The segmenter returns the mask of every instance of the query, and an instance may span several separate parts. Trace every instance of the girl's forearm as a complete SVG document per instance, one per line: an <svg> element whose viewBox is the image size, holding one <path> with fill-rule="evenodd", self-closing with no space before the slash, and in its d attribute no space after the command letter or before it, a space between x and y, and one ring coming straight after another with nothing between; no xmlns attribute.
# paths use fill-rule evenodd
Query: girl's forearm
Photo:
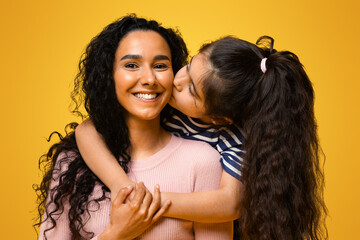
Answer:
<svg viewBox="0 0 360 240"><path fill-rule="evenodd" d="M88 167L93 171L96 176L100 178L103 183L113 192L118 192L119 188L125 187L132 183L113 155L108 149L103 140L100 134L98 133L90 120L86 120L78 126L75 133L78 147L81 154Z"/></svg>
<svg viewBox="0 0 360 240"><path fill-rule="evenodd" d="M162 193L161 197L162 201L169 200L172 202L171 206L163 216L183 219L193 221L206 223L225 222L234 220L238 218L240 214L240 202L242 187L242 183L225 172L223 172L219 189L207 191L190 193ZM120 189L133 183L128 177L105 144L100 134L98 133L90 120L86 120L76 128L76 138L79 150L84 160L88 166L101 180L111 191L117 193Z"/></svg>
<svg viewBox="0 0 360 240"><path fill-rule="evenodd" d="M207 223L225 222L232 221L240 217L240 205L242 189L242 183L225 172L223 172L220 187L219 189L207 191L190 193L162 193L161 199L171 200L172 204L164 215L167 217L178 218L193 221Z"/></svg>

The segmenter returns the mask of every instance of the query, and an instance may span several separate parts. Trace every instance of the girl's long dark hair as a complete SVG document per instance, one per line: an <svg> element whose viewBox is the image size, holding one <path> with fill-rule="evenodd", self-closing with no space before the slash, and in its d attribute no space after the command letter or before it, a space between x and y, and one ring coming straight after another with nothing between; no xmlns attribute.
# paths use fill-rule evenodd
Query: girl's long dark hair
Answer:
<svg viewBox="0 0 360 240"><path fill-rule="evenodd" d="M273 49L273 39L264 35L257 41L257 45L232 37L227 37L203 46L200 52L207 54L210 64L210 70L203 78L206 107L209 114L215 118L220 116L230 118L243 129L245 137L245 148L244 165L242 178L245 188L241 204L240 231L240 239L257 240L322 239L328 237L324 219L327 212L323 199L324 178L321 163L322 152L318 142L317 131L317 126L314 114L314 93L312 85L297 56L291 52L285 51L278 52ZM265 74L261 70L260 65L263 58L267 58Z"/></svg>
<svg viewBox="0 0 360 240"><path fill-rule="evenodd" d="M73 113L84 117L80 110L83 105L97 130L103 137L109 149L115 157L126 172L128 171L127 164L131 160L127 151L130 145L128 130L123 115L124 111L121 105L117 101L113 76L113 64L117 48L121 39L129 33L136 30L147 31L154 31L160 34L167 42L171 51L172 63L174 74L188 61L188 51L180 33L170 28L165 28L155 21L150 21L133 15L129 15L109 25L89 43L79 63L79 72L75 79L75 86L71 96L74 103ZM71 123L66 126L66 137L56 132L51 133L49 140L54 135L59 136L60 142L52 145L48 152L39 159L39 167L43 170L44 176L40 185L33 185L38 197L38 218L34 227L40 226L42 222L51 220L52 226L44 231L44 236L46 240L46 232L56 227L56 218L64 212L64 201L69 201L70 208L68 214L69 226L74 239L85 239L92 237L93 233L85 232L84 227L84 219L89 216L88 206L89 196L93 191L96 183L102 185L102 196L92 201L98 202L106 199L105 194L109 190L93 173L87 166L80 155L77 147L74 133L77 123ZM59 182L57 186L50 188L49 187L55 175ZM69 167L64 170L65 165Z"/></svg>

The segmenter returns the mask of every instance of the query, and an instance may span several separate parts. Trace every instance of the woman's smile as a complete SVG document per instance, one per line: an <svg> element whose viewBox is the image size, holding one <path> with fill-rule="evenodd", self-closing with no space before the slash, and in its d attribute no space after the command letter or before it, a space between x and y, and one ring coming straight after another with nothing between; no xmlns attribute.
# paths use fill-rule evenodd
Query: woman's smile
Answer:
<svg viewBox="0 0 360 240"><path fill-rule="evenodd" d="M155 102L159 99L160 93L144 93L138 92L140 93L134 93L133 95L142 101L147 102Z"/></svg>

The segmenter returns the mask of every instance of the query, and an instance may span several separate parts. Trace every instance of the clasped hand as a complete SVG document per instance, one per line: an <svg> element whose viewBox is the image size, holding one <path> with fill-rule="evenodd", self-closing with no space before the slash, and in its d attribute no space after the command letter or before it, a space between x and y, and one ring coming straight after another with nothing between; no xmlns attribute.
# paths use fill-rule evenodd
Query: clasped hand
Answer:
<svg viewBox="0 0 360 240"><path fill-rule="evenodd" d="M132 239L138 236L142 233L160 218L170 206L171 202L167 200L161 207L161 198L159 185L155 186L153 195L148 191L141 181L133 186L129 186L120 190L112 203L112 207L110 215L110 222L106 229L98 238L98 240L125 240ZM132 195L130 199L130 194Z"/></svg>

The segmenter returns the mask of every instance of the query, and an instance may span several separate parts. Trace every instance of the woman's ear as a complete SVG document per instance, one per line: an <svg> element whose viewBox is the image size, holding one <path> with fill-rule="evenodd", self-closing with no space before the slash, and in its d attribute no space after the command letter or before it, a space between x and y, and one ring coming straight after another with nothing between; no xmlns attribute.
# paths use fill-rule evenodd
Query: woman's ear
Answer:
<svg viewBox="0 0 360 240"><path fill-rule="evenodd" d="M211 124L218 125L229 125L233 124L233 120L227 117L219 117L215 118L212 118L211 122L213 123Z"/></svg>

